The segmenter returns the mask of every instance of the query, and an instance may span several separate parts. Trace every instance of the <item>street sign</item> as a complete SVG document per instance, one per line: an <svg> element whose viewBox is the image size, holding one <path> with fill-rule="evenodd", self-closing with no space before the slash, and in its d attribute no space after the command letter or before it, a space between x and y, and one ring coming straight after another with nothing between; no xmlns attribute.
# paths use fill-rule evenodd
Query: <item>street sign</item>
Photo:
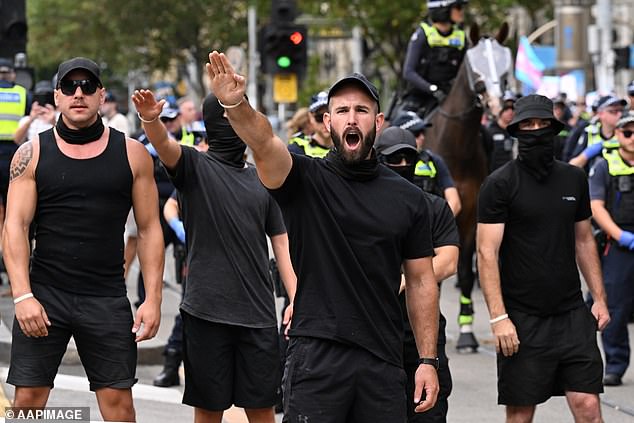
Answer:
<svg viewBox="0 0 634 423"><path fill-rule="evenodd" d="M298 93L297 75L293 73L286 74L275 74L273 77L273 98L276 103L293 103L297 101Z"/></svg>

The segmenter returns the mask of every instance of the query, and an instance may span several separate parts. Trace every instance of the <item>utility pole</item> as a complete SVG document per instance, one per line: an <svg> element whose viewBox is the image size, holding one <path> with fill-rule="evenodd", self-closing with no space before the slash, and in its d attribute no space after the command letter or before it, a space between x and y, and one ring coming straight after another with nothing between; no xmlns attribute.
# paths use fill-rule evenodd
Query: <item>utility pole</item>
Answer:
<svg viewBox="0 0 634 423"><path fill-rule="evenodd" d="M556 66L559 73L562 73L579 69L584 70L585 78L585 84L587 89L590 70L590 64L588 52L588 38L587 29L590 23L590 9L592 0L555 0L555 43L557 54L557 62Z"/></svg>
<svg viewBox="0 0 634 423"><path fill-rule="evenodd" d="M596 7L596 20L600 35L600 62L597 67L597 88L600 93L608 93L614 91L614 53L612 47L612 5L611 0L597 0Z"/></svg>

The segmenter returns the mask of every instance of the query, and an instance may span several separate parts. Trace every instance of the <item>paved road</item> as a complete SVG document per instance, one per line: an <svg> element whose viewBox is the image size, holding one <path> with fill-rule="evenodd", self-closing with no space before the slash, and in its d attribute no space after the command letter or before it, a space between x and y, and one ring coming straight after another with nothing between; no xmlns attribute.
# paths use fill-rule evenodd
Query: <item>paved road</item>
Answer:
<svg viewBox="0 0 634 423"><path fill-rule="evenodd" d="M494 422L504 422L504 409L496 404L496 384L495 355L488 323L488 316L480 290L475 290L474 297L476 314L475 331L481 346L477 354L458 354L455 349L458 330L456 319L459 293L451 279L442 284L441 308L448 319L448 353L454 381L454 388L450 400L448 421L453 423ZM185 422L194 420L191 408L180 404L182 388L158 388L151 386L152 379L162 368L158 364L141 364L138 369L139 384L134 387L135 403L139 422ZM83 369L77 363L61 366L49 404L59 406L90 406L92 419L101 420L93 393L89 392ZM624 386L607 389L602 398L604 418L607 423L634 423L634 372L630 369L624 378ZM150 347L163 344L167 338L179 300L178 287L171 284L164 291L162 327L158 337ZM563 398L555 398L537 408L535 423L573 422ZM224 421L228 423L247 422L244 413L238 409L233 409L226 413ZM0 299L0 312L5 323L11 319L12 306L9 299ZM5 380L8 361L0 358L0 379ZM13 398L13 387L3 384L7 399ZM0 341L6 340L8 330L0 327ZM630 336L634 340L634 325L630 325Z"/></svg>

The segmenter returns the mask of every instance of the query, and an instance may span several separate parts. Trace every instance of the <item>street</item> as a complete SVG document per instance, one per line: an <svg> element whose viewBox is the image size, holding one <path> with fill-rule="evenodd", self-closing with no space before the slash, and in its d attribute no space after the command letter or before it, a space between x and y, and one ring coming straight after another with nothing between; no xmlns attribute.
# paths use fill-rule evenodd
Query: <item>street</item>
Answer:
<svg viewBox="0 0 634 423"><path fill-rule="evenodd" d="M457 316L459 291L454 285L456 279L452 278L442 284L441 307L448 320L447 332L448 338L447 353L449 357L454 386L449 401L448 423L504 422L504 409L496 403L497 399L495 355L488 323L488 316L481 291L476 289L473 296L475 311L475 333L481 345L477 354L460 354L456 352L455 345L458 333ZM193 409L181 404L182 386L171 388L159 388L152 386L152 380L161 370L160 349L169 335L179 299L179 287L169 282L174 280L168 266L166 277L168 283L164 289L162 325L157 338L141 345L139 357L140 364L137 371L138 383L133 389L138 422L193 422ZM70 355L64 362L74 363L61 365L48 405L53 406L90 406L91 418L97 421L101 420L94 394L88 390L88 383L82 368ZM601 397L604 421L608 423L634 422L634 372L631 367L623 379L624 385L619 387L607 387ZM564 397L558 397L538 406L535 417L535 423L573 422ZM11 300L3 297L0 301L3 325L0 329L0 340L7 337L6 318L12 308ZM227 423L241 423L247 421L242 410L234 408L226 412L223 421ZM0 362L0 377L5 381L8 368L8 356L3 353ZM136 278L132 275L128 280L130 298L135 299L134 282ZM13 387L4 383L3 388L8 400L13 397ZM630 325L630 338L634 337L634 325ZM171 253L168 249L166 256L170 264ZM282 414L277 414L277 421L281 422Z"/></svg>

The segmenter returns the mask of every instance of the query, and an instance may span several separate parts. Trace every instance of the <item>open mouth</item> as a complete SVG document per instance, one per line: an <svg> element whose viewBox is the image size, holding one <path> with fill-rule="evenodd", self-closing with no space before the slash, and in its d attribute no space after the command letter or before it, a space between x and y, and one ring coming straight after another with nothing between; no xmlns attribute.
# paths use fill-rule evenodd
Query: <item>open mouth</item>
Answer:
<svg viewBox="0 0 634 423"><path fill-rule="evenodd" d="M361 134L356 130L353 129L345 132L344 139L345 143L348 149L353 150L357 149L360 146L361 142Z"/></svg>

